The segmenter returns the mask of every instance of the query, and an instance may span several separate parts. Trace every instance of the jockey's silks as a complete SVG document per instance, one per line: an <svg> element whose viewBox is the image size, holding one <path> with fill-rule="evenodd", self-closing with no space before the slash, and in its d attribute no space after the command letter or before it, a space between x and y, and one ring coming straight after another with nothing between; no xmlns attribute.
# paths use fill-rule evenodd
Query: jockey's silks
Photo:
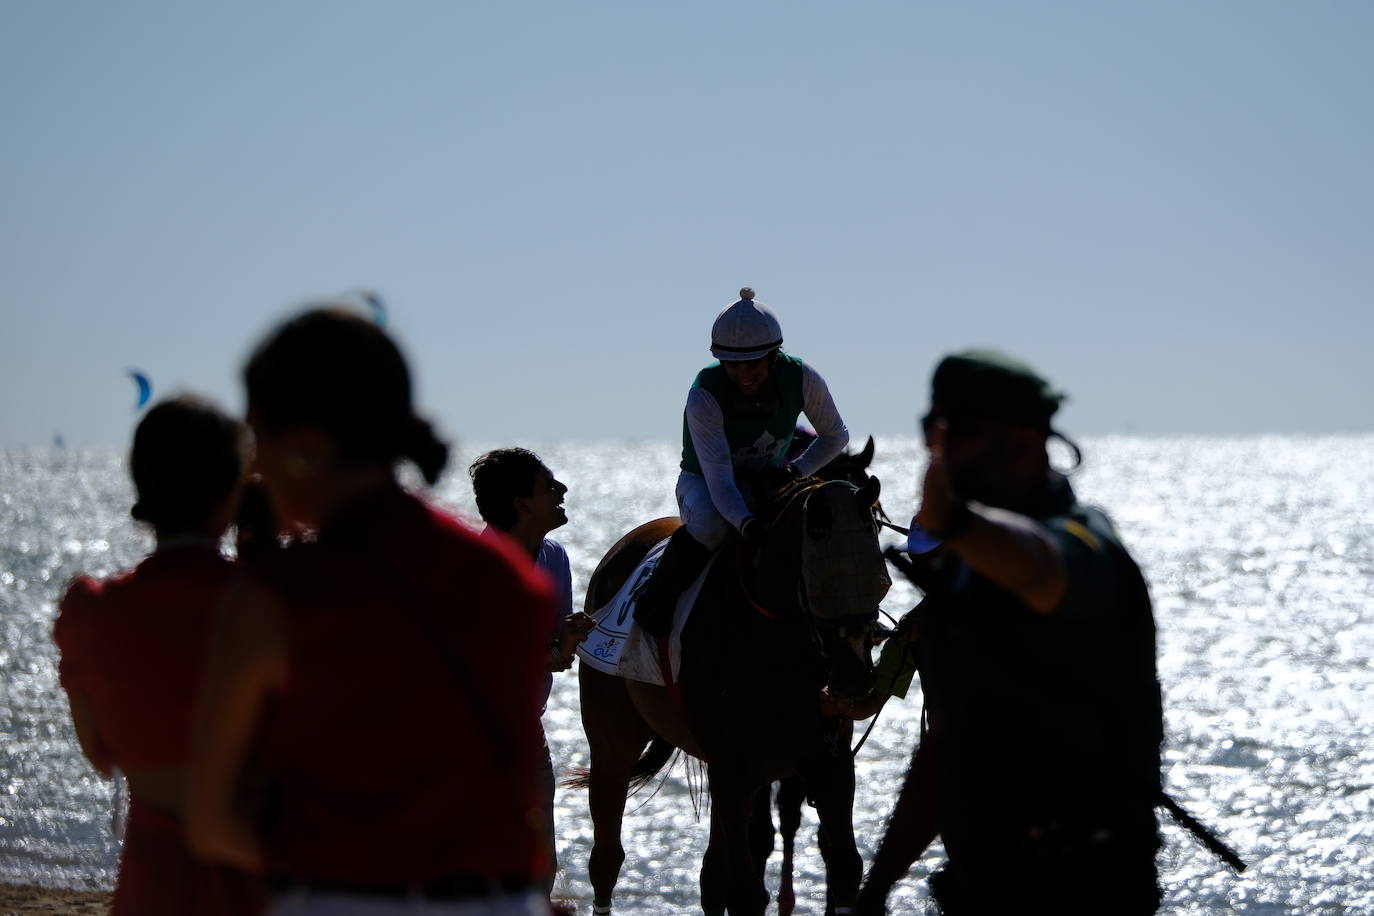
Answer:
<svg viewBox="0 0 1374 916"><path fill-rule="evenodd" d="M718 403L722 413L726 438L733 466L757 469L780 464L795 431L796 422L802 411L804 402L802 360L779 352L766 380L756 395L745 397L728 377L718 361L699 372L692 387L706 390ZM681 469L697 475L703 472L684 416Z"/></svg>

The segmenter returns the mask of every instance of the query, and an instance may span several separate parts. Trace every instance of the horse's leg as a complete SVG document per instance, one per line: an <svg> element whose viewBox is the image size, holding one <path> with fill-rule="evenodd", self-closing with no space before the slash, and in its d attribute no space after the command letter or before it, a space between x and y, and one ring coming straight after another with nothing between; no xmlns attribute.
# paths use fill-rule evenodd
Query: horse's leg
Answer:
<svg viewBox="0 0 1374 916"><path fill-rule="evenodd" d="M762 916L767 907L768 896L764 887L761 870L755 867L749 844L749 821L760 786L757 780L749 780L737 769L726 769L716 763L707 767L711 801L710 837L700 873L701 906L707 916Z"/></svg>
<svg viewBox="0 0 1374 916"><path fill-rule="evenodd" d="M815 753L803 762L803 775L817 810L821 833L821 845L826 870L827 916L848 911L857 896L862 876L862 861L854 838L853 809L855 782L853 759L847 752L848 738L852 732L852 726L840 732L846 740L836 742L836 746L843 749L837 756L828 749Z"/></svg>
<svg viewBox="0 0 1374 916"><path fill-rule="evenodd" d="M621 840L621 828L631 772L640 753L653 734L636 712L622 679L599 672L586 665L579 665L579 680L582 717L590 751L589 806L594 828L593 846L588 865L589 876L593 889L594 914L609 914L613 893L625 855Z"/></svg>
<svg viewBox="0 0 1374 916"><path fill-rule="evenodd" d="M794 775L781 780L779 784L776 803L779 817L779 828L782 835L782 868L777 899L779 916L790 916L795 907L795 894L793 882L795 838L800 826L802 806L806 797L805 785L800 776Z"/></svg>
<svg viewBox="0 0 1374 916"><path fill-rule="evenodd" d="M771 815L772 799L771 786L765 786L756 793L753 809L749 824L749 846L752 858L761 874L766 873L766 863L774 849L776 832ZM778 904L781 908L781 897ZM765 893L765 906L767 901Z"/></svg>

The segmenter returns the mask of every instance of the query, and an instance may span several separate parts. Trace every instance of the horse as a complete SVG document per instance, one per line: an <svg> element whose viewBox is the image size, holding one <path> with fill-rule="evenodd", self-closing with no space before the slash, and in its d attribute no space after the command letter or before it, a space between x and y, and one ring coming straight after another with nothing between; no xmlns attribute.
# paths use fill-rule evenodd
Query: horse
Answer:
<svg viewBox="0 0 1374 916"><path fill-rule="evenodd" d="M777 781L776 802L771 791L762 791L757 795L755 810L750 821L751 849L760 869L775 849L775 836L780 836L782 843L782 858L777 896L778 916L791 916L795 908L794 869L795 838L801 824L801 809L807 798L806 786L801 775L791 775ZM854 757L847 750L852 742L853 721L843 717L833 723L834 731L817 751L817 758L806 768L813 778L832 786L854 781ZM856 453L844 452L815 473L820 480L843 480L861 488L870 478L868 471L875 453L875 442L870 434L863 449ZM793 452L789 452L789 459L795 457L815 438L815 434L799 426ZM852 787L849 791L851 803L841 823L833 823L835 814L831 811L831 830L846 830L852 837ZM823 861L828 862L827 832L824 824L819 832L819 846ZM874 504L880 518L887 518L880 503ZM778 816L776 829L772 817L772 808L775 803Z"/></svg>
<svg viewBox="0 0 1374 916"><path fill-rule="evenodd" d="M709 844L700 871L701 907L706 914L762 914L769 900L748 831L757 793L776 779L808 770L831 727L821 719L817 697L823 684L836 696L863 695L871 686L870 632L889 581L877 542L878 525L872 509L881 487L875 478L862 487L807 478L782 490L758 557L745 557L741 542L729 541L710 569L682 636L682 668L675 688L631 681L579 665L581 712L591 755L586 779L595 834L589 865L596 914L608 914L624 854L619 834L630 789L646 783L679 749L706 762L711 803ZM853 770L848 781L837 786L813 772L807 782L828 839L827 914L849 905L857 891L863 867L852 835ZM661 518L630 531L603 557L588 586L587 608L600 608L618 591L647 552L681 524L677 518ZM840 581L859 584L858 610Z"/></svg>

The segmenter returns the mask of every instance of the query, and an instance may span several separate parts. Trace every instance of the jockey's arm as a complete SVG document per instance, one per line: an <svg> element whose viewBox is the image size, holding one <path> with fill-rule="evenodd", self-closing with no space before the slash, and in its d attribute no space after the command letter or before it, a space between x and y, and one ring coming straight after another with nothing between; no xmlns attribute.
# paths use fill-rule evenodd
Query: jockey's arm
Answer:
<svg viewBox="0 0 1374 916"><path fill-rule="evenodd" d="M735 481L730 451L724 428L724 418L719 404L711 394L702 388L694 388L689 392L685 413L689 433L714 506L731 525L738 529L745 519L752 515Z"/></svg>
<svg viewBox="0 0 1374 916"><path fill-rule="evenodd" d="M808 364L803 363L803 411L819 435L792 463L801 475L810 476L842 453L849 441L849 432L835 405L827 384L817 371Z"/></svg>

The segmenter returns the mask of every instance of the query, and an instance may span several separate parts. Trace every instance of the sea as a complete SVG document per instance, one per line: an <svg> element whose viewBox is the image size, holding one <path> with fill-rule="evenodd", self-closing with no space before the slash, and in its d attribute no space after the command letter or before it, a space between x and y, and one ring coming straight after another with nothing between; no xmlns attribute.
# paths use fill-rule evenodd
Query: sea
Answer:
<svg viewBox="0 0 1374 916"><path fill-rule="evenodd" d="M1216 437L1106 436L1081 439L1085 460L1073 479L1081 497L1108 510L1153 586L1167 719L1166 786L1173 796L1241 853L1250 868L1237 876L1165 817L1160 867L1168 913L1374 914L1374 435ZM132 496L121 450L32 449L0 451L0 881L80 888L110 888L119 848L111 830L117 789L93 773L80 754L57 677L51 627L64 584L81 571L102 576L135 564L150 549L151 537L127 516ZM669 441L529 442L567 487L568 525L554 533L572 557L576 605L600 556L625 530L652 517L674 513L675 448ZM627 856L617 890L616 913L699 912L697 878L709 821L691 805L687 769L679 763L655 794L629 800L623 834ZM922 701L916 689L885 707L857 760L856 828L861 854L871 859L917 738ZM591 912L586 868L593 835L585 791L559 788L556 814L561 867L556 891ZM882 504L900 525L912 516L925 450L915 437L878 437L874 471L883 481ZM545 722L557 768L588 765L574 673L558 675ZM807 809L796 844L797 913L820 914L824 908L824 880L813 811ZM493 443L458 443L449 474L431 496L467 518L477 518L463 467ZM892 913L923 913L928 902L927 877L943 859L937 842L889 898ZM897 617L920 597L910 585L896 580L882 608ZM768 866L769 889L778 887L778 856Z"/></svg>

